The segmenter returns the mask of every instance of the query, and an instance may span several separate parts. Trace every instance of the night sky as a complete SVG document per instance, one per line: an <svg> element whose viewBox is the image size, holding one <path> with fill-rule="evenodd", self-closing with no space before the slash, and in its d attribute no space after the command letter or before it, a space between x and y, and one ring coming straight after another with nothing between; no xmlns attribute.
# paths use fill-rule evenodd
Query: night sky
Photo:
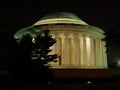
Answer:
<svg viewBox="0 0 120 90"><path fill-rule="evenodd" d="M89 1L81 0L54 0L54 3L52 0L46 1L48 0L31 1L27 2L23 1L19 2L19 1L9 2L4 0L4 2L1 2L0 5L0 35L2 38L1 40L9 35L13 35L15 32L24 27L29 26L33 24L46 15L52 12L56 12L60 11L71 12L75 14L90 25L96 26L104 30L107 36L106 38L107 42L107 49L109 53L108 54L108 59L110 63L119 59L120 59L120 18L120 6L118 2L115 2L115 0L107 1L109 0L100 1L96 0L96 1L87 0Z"/></svg>

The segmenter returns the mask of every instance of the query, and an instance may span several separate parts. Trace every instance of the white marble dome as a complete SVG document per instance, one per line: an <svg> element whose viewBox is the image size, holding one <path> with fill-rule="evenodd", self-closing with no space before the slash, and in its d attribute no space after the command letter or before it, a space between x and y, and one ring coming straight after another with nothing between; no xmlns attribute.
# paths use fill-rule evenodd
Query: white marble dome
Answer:
<svg viewBox="0 0 120 90"><path fill-rule="evenodd" d="M59 23L64 24L76 24L85 25L89 25L87 23L83 21L78 17L74 14L73 13L63 12L54 12L56 13L51 13L47 15L34 24L34 25L38 25L51 24L61 24Z"/></svg>

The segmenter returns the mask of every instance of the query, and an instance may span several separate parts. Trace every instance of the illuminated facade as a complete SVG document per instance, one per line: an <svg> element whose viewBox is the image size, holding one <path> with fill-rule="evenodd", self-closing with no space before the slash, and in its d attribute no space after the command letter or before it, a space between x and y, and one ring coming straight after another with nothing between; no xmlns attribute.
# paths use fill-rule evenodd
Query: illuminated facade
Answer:
<svg viewBox="0 0 120 90"><path fill-rule="evenodd" d="M52 62L51 65L56 68L66 68L64 67L73 68L107 68L107 62L105 42L103 39L105 38L104 33L104 31L97 27L88 25L87 23L83 21L74 14L65 12L60 12L56 13L52 13L47 15L34 24L34 26L38 27L42 30L44 30L48 29L51 31L52 37L56 39L57 41L55 45L51 47L52 51L51 54L59 54L60 56L59 61L57 62Z"/></svg>

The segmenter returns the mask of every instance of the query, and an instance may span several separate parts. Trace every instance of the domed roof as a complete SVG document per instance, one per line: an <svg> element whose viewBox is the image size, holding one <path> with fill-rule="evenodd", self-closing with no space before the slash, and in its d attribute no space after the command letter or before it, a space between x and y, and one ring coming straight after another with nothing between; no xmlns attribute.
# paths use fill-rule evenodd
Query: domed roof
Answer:
<svg viewBox="0 0 120 90"><path fill-rule="evenodd" d="M38 25L51 24L55 24L59 23L60 25L60 23L63 24L77 24L84 25L88 25L86 22L82 21L79 17L72 13L68 12L53 12L55 13L51 13L47 15L42 18L37 22L33 25Z"/></svg>
<svg viewBox="0 0 120 90"><path fill-rule="evenodd" d="M51 13L47 15L40 20L42 20L54 18L67 18L79 20L81 19L75 15L76 14L65 12L53 12L55 13Z"/></svg>

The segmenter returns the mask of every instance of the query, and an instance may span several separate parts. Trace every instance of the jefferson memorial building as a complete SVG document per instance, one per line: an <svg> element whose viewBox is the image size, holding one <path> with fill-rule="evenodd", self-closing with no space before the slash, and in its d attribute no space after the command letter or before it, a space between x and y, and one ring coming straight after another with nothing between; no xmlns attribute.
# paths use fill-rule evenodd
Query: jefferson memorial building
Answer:
<svg viewBox="0 0 120 90"><path fill-rule="evenodd" d="M46 30L46 29L50 30L50 32L53 38L55 38L57 42L51 47L52 51L50 54L59 54L60 56L58 62L52 62L51 64L53 68L66 68L64 67L71 68L107 68L107 64L106 47L106 43L104 39L105 38L104 31L98 27L92 26L88 24L79 18L79 17L72 13L68 12L54 12L56 13L51 13L45 16L35 23L34 24L34 25L42 30Z"/></svg>
<svg viewBox="0 0 120 90"><path fill-rule="evenodd" d="M94 69L103 68L107 68L108 64L107 66L106 46L106 43L104 39L105 38L105 34L103 30L97 27L89 25L74 14L69 12L53 12L55 13L51 13L45 16L31 26L37 27L39 31L44 30L49 30L52 37L56 39L57 42L52 46L49 48L53 51L48 54L59 54L58 62L54 62L50 63L53 69L54 68L88 68ZM23 33L24 29L21 33L21 31L19 31L15 34L15 38L18 38L20 35L20 33L27 34L27 33L30 34L30 32L29 31L25 33L25 32ZM37 34L41 33L42 32L37 32ZM33 36L33 33L32 34ZM33 38L34 40L34 37Z"/></svg>

